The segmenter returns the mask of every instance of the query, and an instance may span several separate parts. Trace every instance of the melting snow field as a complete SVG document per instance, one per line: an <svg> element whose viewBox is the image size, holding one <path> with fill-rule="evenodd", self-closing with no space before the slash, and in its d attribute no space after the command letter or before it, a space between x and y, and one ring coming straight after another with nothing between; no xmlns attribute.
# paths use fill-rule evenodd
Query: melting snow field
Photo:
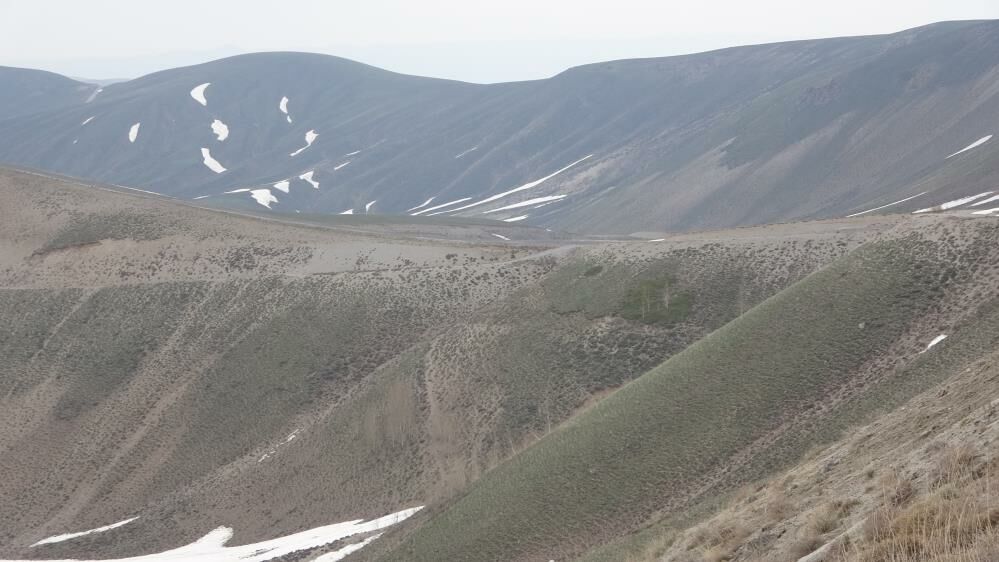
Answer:
<svg viewBox="0 0 999 562"><path fill-rule="evenodd" d="M926 353L932 348L944 340L948 337L946 334L941 334L934 338L920 354Z"/></svg>
<svg viewBox="0 0 999 562"><path fill-rule="evenodd" d="M427 208L417 212L411 214L411 216L416 216L433 211L447 207L452 205L459 204L463 202L471 200L471 197L466 197L452 201ZM431 213L429 216L440 213ZM446 212L445 210L440 212Z"/></svg>
<svg viewBox="0 0 999 562"><path fill-rule="evenodd" d="M206 148L201 148L201 152L203 157L203 161L204 165L214 172L217 173L222 173L226 171L226 168L213 158L210 153L210 149Z"/></svg>
<svg viewBox="0 0 999 562"><path fill-rule="evenodd" d="M129 140L132 144L136 141L139 131L142 122L138 122L133 124L130 129L128 135Z"/></svg>
<svg viewBox="0 0 999 562"><path fill-rule="evenodd" d="M289 193L290 189L290 180L283 180L273 184L273 187L285 193Z"/></svg>
<svg viewBox="0 0 999 562"><path fill-rule="evenodd" d="M270 209L272 203L277 203L278 199L273 195L269 189L257 189L253 190L249 190L250 195L258 203Z"/></svg>
<svg viewBox="0 0 999 562"><path fill-rule="evenodd" d="M282 113L286 115L286 119L288 123L292 123L292 119L289 114L288 107L289 97L283 96L279 103L279 109Z"/></svg>
<svg viewBox="0 0 999 562"><path fill-rule="evenodd" d="M206 82L197 86L193 88L190 92L191 97L203 106L207 106L207 100L205 96L205 91L210 84L210 82Z"/></svg>
<svg viewBox="0 0 999 562"><path fill-rule="evenodd" d="M993 135L990 134L976 141L964 148L946 157L948 159L978 147L984 144L992 139Z"/></svg>
<svg viewBox="0 0 999 562"><path fill-rule="evenodd" d="M38 541L30 546L32 548L48 544L52 544L66 541L85 536L109 531L123 526L136 520L139 517L136 517L105 526L81 532L65 534L46 538Z"/></svg>
<svg viewBox="0 0 999 562"><path fill-rule="evenodd" d="M415 211L424 207L431 203L435 198L436 197L430 197L430 198L421 204L411 208L406 211L407 212Z"/></svg>
<svg viewBox="0 0 999 562"><path fill-rule="evenodd" d="M218 142L224 141L229 135L229 127L219 119L215 119L211 124L211 128L213 132L217 137Z"/></svg>
<svg viewBox="0 0 999 562"><path fill-rule="evenodd" d="M305 135L305 146L291 153L290 156L292 157L296 156L305 150L312 146L318 135L314 130L309 130Z"/></svg>
<svg viewBox="0 0 999 562"><path fill-rule="evenodd" d="M593 153L580 159L549 175L537 180L528 183L510 190L492 196L477 202L454 209L448 212L458 212L462 210L489 203L514 193L533 188L592 157Z"/></svg>
<svg viewBox="0 0 999 562"><path fill-rule="evenodd" d="M849 215L845 218L850 218L863 215L883 209L889 207L900 204L907 201L914 199L923 195L928 192L923 192L918 194L878 207L860 212Z"/></svg>
<svg viewBox="0 0 999 562"><path fill-rule="evenodd" d="M567 197L567 195L555 195L549 196L540 197L509 205L499 208L483 212L482 214L486 214L498 212L539 204L547 203L557 201Z"/></svg>
<svg viewBox="0 0 999 562"><path fill-rule="evenodd" d="M301 551L324 546L354 535L379 531L405 520L421 510L422 506L393 513L370 521L356 520L325 526L270 540L240 546L228 547L224 545L233 537L233 530L228 527L219 527L195 542L179 548L158 553L110 560L114 562L263 562ZM319 558L325 562L337 561L367 545L378 536L374 536L357 543L349 545ZM47 562L76 562L66 560ZM23 561L0 561L5 562L27 562Z"/></svg>
<svg viewBox="0 0 999 562"><path fill-rule="evenodd" d="M315 189L319 189L319 182L314 179L314 171L309 171L298 176L300 180L301 179L305 181L311 185Z"/></svg>
<svg viewBox="0 0 999 562"><path fill-rule="evenodd" d="M961 206L984 197L988 197L994 193L993 191L989 191L983 193L958 199L944 203L938 206L918 210L913 212L913 214L926 213L926 212L946 210Z"/></svg>

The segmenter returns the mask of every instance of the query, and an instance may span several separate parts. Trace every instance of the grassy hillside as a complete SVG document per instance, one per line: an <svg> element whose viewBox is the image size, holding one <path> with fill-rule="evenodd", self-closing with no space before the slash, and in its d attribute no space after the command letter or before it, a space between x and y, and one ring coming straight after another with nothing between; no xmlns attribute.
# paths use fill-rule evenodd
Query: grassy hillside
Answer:
<svg viewBox="0 0 999 562"><path fill-rule="evenodd" d="M670 514L674 514L790 463L816 441L828 440L885 404L884 398L901 399L933 381L915 379L866 395L851 391L880 379L890 380L891 368L912 361L926 361L915 338L936 336L926 320L968 313L967 298L980 290L993 294L996 254L987 242L995 233L994 224L980 225L958 225L955 233L946 225L924 231L901 231L891 238L867 244L771 298L634 381L493 471L410 535L384 560L562 560Z"/></svg>
<svg viewBox="0 0 999 562"><path fill-rule="evenodd" d="M448 503L476 480L609 392L647 371L780 290L895 224L878 220L841 225L766 228L729 243L694 235L659 243L625 242L568 247L481 244L495 225L417 222L286 223L189 208L148 196L95 190L23 174L0 175L0 232L8 242L0 248L0 311L13 328L0 336L0 348L9 359L0 368L0 466L6 476L0 484L0 540L3 556L63 557L132 555L183 544L222 524L234 526L240 544L344 520L381 515L407 506ZM64 530L96 527L141 514L126 530L25 551L25 545ZM451 238L413 241L410 236Z"/></svg>

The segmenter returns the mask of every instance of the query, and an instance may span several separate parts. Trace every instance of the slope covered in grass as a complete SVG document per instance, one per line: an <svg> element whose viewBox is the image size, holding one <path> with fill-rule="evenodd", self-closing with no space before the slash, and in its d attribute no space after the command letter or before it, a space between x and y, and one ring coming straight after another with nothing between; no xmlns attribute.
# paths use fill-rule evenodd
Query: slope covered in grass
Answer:
<svg viewBox="0 0 999 562"><path fill-rule="evenodd" d="M978 284L995 270L996 254L990 247L995 225L960 225L954 233L944 226L922 232L904 230L858 249L771 298L634 381L484 477L456 502L443 508L382 559L389 560L533 560L566 559L667 515L678 513L737 485L763 476L797 458L811 444L831 437L882 405L876 392L865 396L852 392L916 356L935 332L919 343L912 338L927 320L966 311L963 301L980 291L987 295L995 286ZM895 400L931 382L923 380L879 396Z"/></svg>

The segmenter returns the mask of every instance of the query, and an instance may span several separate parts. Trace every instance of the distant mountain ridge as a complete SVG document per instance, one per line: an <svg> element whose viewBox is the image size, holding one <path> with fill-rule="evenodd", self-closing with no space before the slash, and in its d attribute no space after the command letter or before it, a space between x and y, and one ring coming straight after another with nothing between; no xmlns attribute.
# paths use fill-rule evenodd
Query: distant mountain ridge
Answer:
<svg viewBox="0 0 999 562"><path fill-rule="evenodd" d="M849 215L885 206L875 212L912 211L989 190L999 183L999 146L990 139L999 129L999 21L941 23L890 35L803 41L743 47L675 57L616 61L576 67L547 80L485 85L401 75L332 56L297 53L258 53L165 71L100 89L46 73L0 71L0 162L146 189L210 205L319 213L434 214L496 219L594 233L707 229ZM25 85L44 82L51 93L28 104L34 89ZM981 140L973 149L948 157Z"/></svg>

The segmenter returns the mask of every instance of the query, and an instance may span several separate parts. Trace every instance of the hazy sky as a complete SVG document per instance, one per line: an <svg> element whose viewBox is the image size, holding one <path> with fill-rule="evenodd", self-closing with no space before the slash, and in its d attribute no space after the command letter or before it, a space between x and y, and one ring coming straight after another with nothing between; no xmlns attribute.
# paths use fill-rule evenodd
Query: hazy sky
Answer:
<svg viewBox="0 0 999 562"><path fill-rule="evenodd" d="M337 54L400 72L486 82L547 77L573 65L612 59L679 54L741 44L794 39L891 32L942 20L999 18L999 0L811 0L684 0L511 0L480 2L469 0L284 0L276 3L256 0L0 0L0 65L38 67L74 76L97 78L131 77L174 66L196 63L238 53L268 50L294 50Z"/></svg>

